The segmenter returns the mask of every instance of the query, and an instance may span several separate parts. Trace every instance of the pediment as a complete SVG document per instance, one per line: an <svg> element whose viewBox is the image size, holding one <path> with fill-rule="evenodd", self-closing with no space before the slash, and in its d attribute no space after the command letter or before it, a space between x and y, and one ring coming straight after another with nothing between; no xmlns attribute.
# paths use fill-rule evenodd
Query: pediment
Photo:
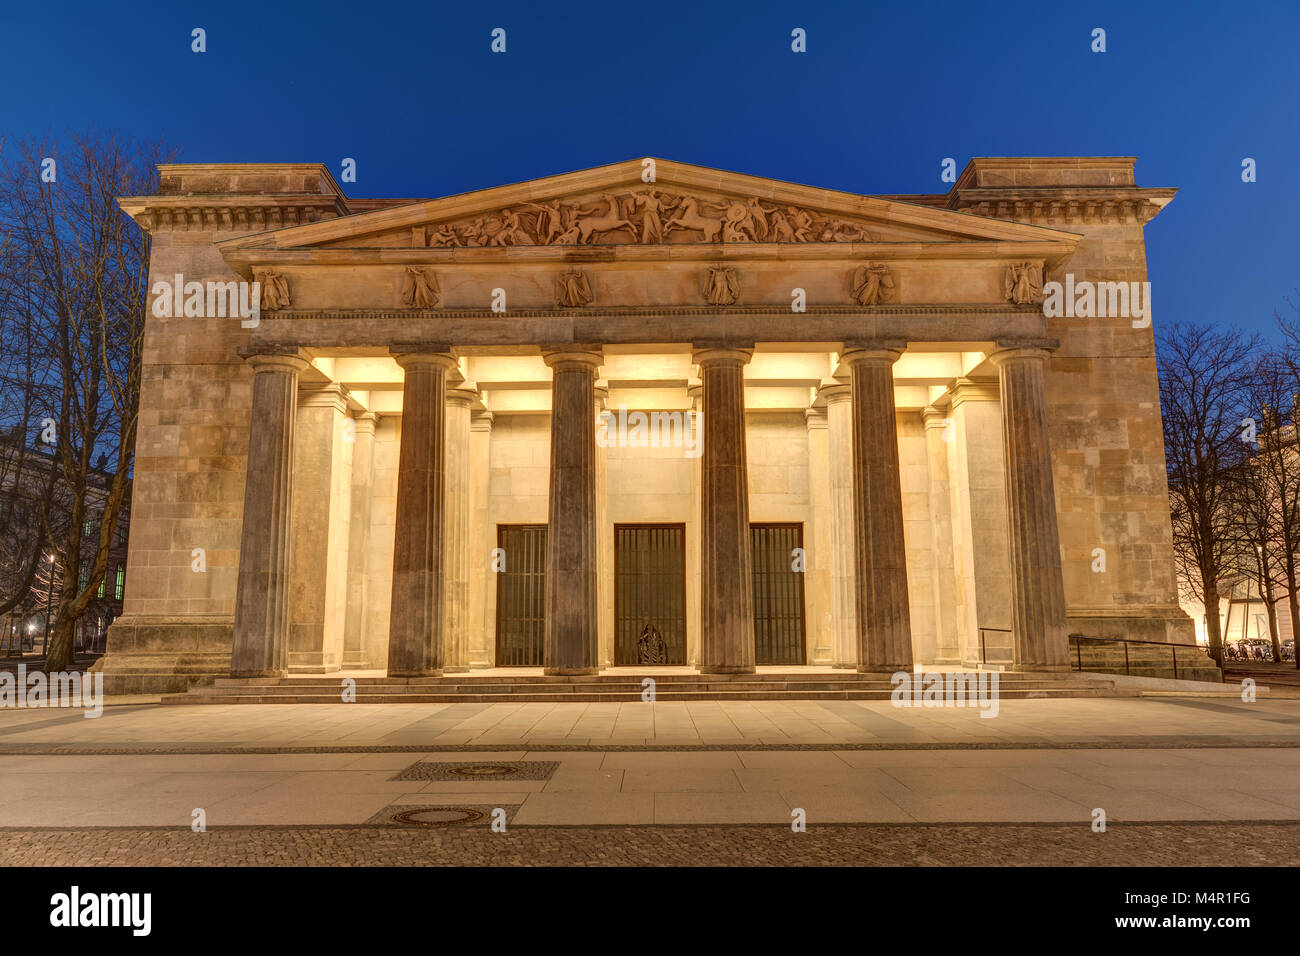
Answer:
<svg viewBox="0 0 1300 956"><path fill-rule="evenodd" d="M960 242L1024 242L1074 245L1078 234L894 200L816 188L663 160L653 160L654 182L644 181L647 160L632 161L510 185L392 207L237 238L220 243L224 253L240 250L285 250L365 248L504 248L522 246L659 246L681 244L802 244Z"/></svg>

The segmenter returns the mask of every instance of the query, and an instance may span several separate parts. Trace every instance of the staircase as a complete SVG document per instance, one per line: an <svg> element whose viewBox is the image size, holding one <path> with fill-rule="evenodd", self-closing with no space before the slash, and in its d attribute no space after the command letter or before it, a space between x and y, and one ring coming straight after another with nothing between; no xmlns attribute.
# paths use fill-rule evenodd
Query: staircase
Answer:
<svg viewBox="0 0 1300 956"><path fill-rule="evenodd" d="M558 677L541 675L487 676L452 675L436 678L353 677L356 703L451 703L484 702L538 703L571 702L641 702L645 677L654 677L656 701L889 700L895 688L887 675L845 673L796 673L729 675L614 673L580 677ZM163 704L201 704L342 703L345 676L341 674L278 678L218 679L214 684L163 697ZM1137 696L1137 690L1117 690L1112 681L1060 674L999 673L998 699Z"/></svg>

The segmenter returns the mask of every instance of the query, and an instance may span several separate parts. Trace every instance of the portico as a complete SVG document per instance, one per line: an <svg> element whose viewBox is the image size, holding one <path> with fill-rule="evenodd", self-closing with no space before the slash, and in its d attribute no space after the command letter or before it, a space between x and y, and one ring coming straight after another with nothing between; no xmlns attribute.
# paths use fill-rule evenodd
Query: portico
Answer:
<svg viewBox="0 0 1300 956"><path fill-rule="evenodd" d="M1131 160L975 161L949 197L860 197L658 160L653 184L638 161L442 199L404 203L346 200L321 167L166 167L164 196L122 202L155 232L154 273L250 280L277 292L252 323L224 317L150 319L140 443L126 617L114 625L105 672L124 686L178 688L216 676L269 677L367 668L406 678L518 665L566 678L636 662L734 676L764 665L815 665L886 674L918 664L974 665L998 652L1017 670L1064 670L1070 630L1104 625L1131 637L1184 640L1191 623L1176 610L1163 483L1148 468L1161 455L1150 332L1118 319L1088 320L1124 351L1041 310L1041 277L1092 268L1094 242L1141 241L1141 226L1169 197L1131 185ZM1120 205L1089 223L1082 207L973 214L998 188L997 163L1048 164L1062 195L1089 191ZM206 548L211 577L199 580L169 556ZM1091 581L1084 555L1109 546L1112 581ZM1144 476L1120 497L1103 487L1126 471ZM1123 449L1098 414L1129 423Z"/></svg>

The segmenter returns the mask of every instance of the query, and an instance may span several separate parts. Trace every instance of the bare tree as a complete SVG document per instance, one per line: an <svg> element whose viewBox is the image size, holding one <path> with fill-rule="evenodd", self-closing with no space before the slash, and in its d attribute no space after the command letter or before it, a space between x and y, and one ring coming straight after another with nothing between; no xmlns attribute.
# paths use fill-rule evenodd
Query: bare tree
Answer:
<svg viewBox="0 0 1300 956"><path fill-rule="evenodd" d="M35 142L24 143L5 158L0 185L0 215L18 256L28 265L25 319L36 332L38 353L48 357L56 388L40 415L52 424L58 486L53 507L45 521L46 538L60 568L62 585L55 596L54 622L47 650L47 670L63 670L71 663L76 626L104 576L110 545L130 480L138 411L141 354L149 256L148 239L117 206L116 197L156 192L157 146L134 148L111 136L72 139L63 150ZM94 461L104 453L115 463L107 487L92 495ZM58 160L54 181L44 181L41 173L46 156ZM90 501L102 501L102 509L91 513Z"/></svg>
<svg viewBox="0 0 1300 956"><path fill-rule="evenodd" d="M1254 439L1245 423L1251 368L1258 346L1257 338L1235 330L1192 324L1173 323L1165 326L1159 337L1160 390L1176 561L1181 576L1204 606L1211 655L1221 665L1223 660L1218 586L1232 566L1239 538L1226 476L1243 461L1248 450L1243 433Z"/></svg>

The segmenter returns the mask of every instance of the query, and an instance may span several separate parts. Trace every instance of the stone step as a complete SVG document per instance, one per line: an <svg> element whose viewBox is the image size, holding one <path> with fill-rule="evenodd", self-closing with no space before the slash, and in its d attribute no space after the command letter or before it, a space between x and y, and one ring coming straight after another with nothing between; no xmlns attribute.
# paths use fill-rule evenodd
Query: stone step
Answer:
<svg viewBox="0 0 1300 956"><path fill-rule="evenodd" d="M444 685L358 684L356 690L359 695L383 694L393 696L407 696L434 693L504 697L524 693L545 692L569 698L588 693L642 693L643 689L639 683L588 685L555 685L535 684L482 686L471 684L449 683ZM860 691L892 693L895 688L888 682L801 682L797 683L775 682L715 684L708 682L656 685L656 693L734 693ZM341 690L341 681L322 684L297 682L278 685L229 685L197 688L190 691L191 695L220 696L296 693L314 695L338 694ZM999 691L1057 690L1093 687L1095 682L1027 681L1014 683L1000 682Z"/></svg>
<svg viewBox="0 0 1300 956"><path fill-rule="evenodd" d="M557 693L545 691L532 691L507 694L446 693L430 692L397 694L382 692L357 694L356 703L454 703L477 702L544 703L567 702L640 702L641 698L639 691L585 691L578 693ZM890 690L855 690L737 691L659 691L655 702L696 701L819 700L891 700ZM323 694L267 688L263 693L194 693L163 696L162 704L342 703L342 695L338 692ZM1015 699L1137 696L1137 691L1118 690L1098 682L1090 682L1085 686L1067 686L1048 689L1000 690L999 700Z"/></svg>

